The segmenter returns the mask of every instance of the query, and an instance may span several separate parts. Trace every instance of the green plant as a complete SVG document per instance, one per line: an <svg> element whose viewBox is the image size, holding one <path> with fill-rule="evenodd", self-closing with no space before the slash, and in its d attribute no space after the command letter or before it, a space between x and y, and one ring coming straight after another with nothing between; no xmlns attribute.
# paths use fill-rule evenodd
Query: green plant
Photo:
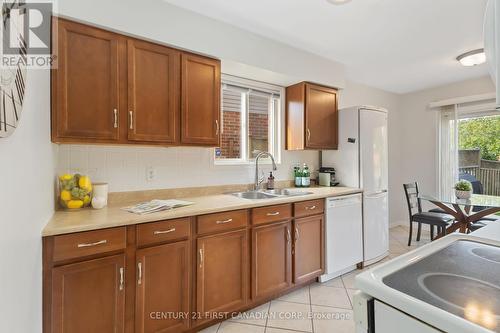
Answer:
<svg viewBox="0 0 500 333"><path fill-rule="evenodd" d="M466 119L460 120L458 126L459 132L459 149L481 149L481 158L487 160L500 160L500 116L488 116L478 118Z"/></svg>
<svg viewBox="0 0 500 333"><path fill-rule="evenodd" d="M461 180L457 182L455 186L455 189L461 191L471 191L472 189L472 185L469 181L463 180Z"/></svg>

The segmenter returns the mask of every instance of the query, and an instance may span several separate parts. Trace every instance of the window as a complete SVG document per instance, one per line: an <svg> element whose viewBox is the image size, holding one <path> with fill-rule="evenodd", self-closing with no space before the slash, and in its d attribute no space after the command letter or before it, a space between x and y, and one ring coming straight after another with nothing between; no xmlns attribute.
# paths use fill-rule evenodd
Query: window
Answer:
<svg viewBox="0 0 500 333"><path fill-rule="evenodd" d="M280 130L281 98L284 89L281 87L226 75L222 75L222 107L221 146L215 150L215 164L239 164L252 163L258 153L263 151L272 153L278 163L280 159Z"/></svg>

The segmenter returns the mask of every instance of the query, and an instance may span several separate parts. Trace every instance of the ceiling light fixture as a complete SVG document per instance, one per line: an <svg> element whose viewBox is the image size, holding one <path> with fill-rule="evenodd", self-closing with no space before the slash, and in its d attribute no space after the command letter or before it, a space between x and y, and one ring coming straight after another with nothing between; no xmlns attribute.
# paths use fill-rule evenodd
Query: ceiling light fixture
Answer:
<svg viewBox="0 0 500 333"><path fill-rule="evenodd" d="M326 0L328 3L336 5L342 5L347 3L351 1L352 0Z"/></svg>
<svg viewBox="0 0 500 333"><path fill-rule="evenodd" d="M464 66L469 67L478 65L482 64L486 62L486 58L485 54L484 49L478 49L459 55L456 59Z"/></svg>

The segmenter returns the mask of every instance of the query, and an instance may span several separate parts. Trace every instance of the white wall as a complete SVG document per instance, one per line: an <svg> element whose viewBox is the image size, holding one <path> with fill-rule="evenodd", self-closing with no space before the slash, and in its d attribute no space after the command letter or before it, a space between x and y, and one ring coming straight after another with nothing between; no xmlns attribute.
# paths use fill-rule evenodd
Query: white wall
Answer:
<svg viewBox="0 0 500 333"><path fill-rule="evenodd" d="M400 100L399 143L401 148L398 160L393 163L399 167L400 196L403 196L402 184L415 181L419 182L421 192L436 194L438 190L437 182L438 162L438 110L429 110L428 106L430 102L443 100L451 98L494 92L494 87L490 77L474 79L402 95ZM398 209L394 213L396 218L407 223L407 210L405 202L400 202L398 206L394 204L393 209Z"/></svg>
<svg viewBox="0 0 500 333"><path fill-rule="evenodd" d="M50 143L49 72L40 70L28 71L26 94L20 126L11 137L0 139L0 222L1 226L0 243L0 332L19 333L41 332L42 297L41 231L53 213L53 151Z"/></svg>

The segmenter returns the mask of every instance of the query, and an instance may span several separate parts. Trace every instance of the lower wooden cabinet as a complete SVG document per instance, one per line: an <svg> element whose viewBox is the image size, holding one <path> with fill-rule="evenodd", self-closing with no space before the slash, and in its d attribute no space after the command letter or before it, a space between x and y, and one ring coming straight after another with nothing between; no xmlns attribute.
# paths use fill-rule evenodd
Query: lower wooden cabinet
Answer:
<svg viewBox="0 0 500 333"><path fill-rule="evenodd" d="M296 219L294 222L294 233L293 274L293 282L297 284L308 281L322 274L324 267L324 215L317 215L309 217Z"/></svg>
<svg viewBox="0 0 500 333"><path fill-rule="evenodd" d="M125 299L124 277L125 265L125 258L123 254L109 257L56 267L52 270L52 333L86 333L90 332L111 333L119 333L124 331L125 311L124 313Z"/></svg>
<svg viewBox="0 0 500 333"><path fill-rule="evenodd" d="M214 313L234 310L243 306L247 303L248 297L248 242L247 229L231 232L198 238L197 243L197 255L196 296L197 302L196 311L199 313Z"/></svg>
<svg viewBox="0 0 500 333"><path fill-rule="evenodd" d="M291 225L290 220L285 222L277 223L253 228L252 235L252 299L264 298L286 289L291 286L291 250L292 246Z"/></svg>
<svg viewBox="0 0 500 333"><path fill-rule="evenodd" d="M136 301L136 328L135 333L160 333L180 332L189 328L189 319L187 315L190 311L189 258L189 240L137 250L136 255L137 264Z"/></svg>

